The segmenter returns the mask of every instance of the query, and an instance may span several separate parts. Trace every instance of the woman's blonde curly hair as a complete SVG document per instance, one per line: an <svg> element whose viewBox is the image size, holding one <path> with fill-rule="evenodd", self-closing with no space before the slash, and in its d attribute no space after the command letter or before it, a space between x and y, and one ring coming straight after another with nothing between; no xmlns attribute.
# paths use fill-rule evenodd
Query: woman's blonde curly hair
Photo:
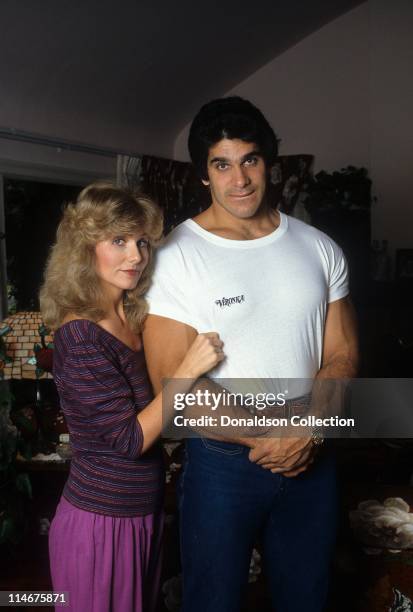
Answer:
<svg viewBox="0 0 413 612"><path fill-rule="evenodd" d="M98 242L117 236L128 236L136 234L143 234L149 238L149 259L136 288L125 292L124 304L125 314L132 329L136 332L140 331L146 312L146 303L143 297L149 287L153 265L153 247L159 243L162 234L163 224L162 213L156 204L144 195L129 189L119 188L111 182L97 182L88 186L80 193L76 202L67 205L57 231L56 242L52 248L45 270L43 284L40 291L40 305L44 322L53 329L59 327L66 316L74 314L80 318L86 318L97 322L105 317L104 297L99 279L96 273L95 258L95 247Z"/></svg>

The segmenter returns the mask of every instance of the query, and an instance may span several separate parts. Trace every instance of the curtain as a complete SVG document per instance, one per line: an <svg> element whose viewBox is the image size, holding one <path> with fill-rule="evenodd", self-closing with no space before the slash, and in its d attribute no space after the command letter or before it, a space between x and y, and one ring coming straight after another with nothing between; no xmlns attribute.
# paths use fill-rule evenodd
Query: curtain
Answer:
<svg viewBox="0 0 413 612"><path fill-rule="evenodd" d="M188 218L197 215L209 205L210 201L208 188L204 187L196 174L192 164L150 156L132 157L119 155L118 158L117 171L118 185L133 188L138 188L157 202L163 211L165 222L165 233L169 232L172 228Z"/></svg>

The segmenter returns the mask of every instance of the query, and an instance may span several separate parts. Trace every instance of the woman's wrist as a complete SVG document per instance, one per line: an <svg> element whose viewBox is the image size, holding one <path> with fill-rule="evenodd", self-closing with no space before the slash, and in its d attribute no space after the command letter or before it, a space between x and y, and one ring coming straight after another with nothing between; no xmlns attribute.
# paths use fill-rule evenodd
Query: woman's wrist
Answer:
<svg viewBox="0 0 413 612"><path fill-rule="evenodd" d="M198 378L200 372L196 372L194 367L189 365L186 365L184 361L181 364L173 374L173 378L178 379L194 379Z"/></svg>

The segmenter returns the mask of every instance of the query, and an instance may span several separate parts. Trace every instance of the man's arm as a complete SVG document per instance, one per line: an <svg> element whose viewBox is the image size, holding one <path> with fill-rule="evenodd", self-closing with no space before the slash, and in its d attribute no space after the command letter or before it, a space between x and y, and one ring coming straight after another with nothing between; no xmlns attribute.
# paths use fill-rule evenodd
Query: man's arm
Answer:
<svg viewBox="0 0 413 612"><path fill-rule="evenodd" d="M358 339L356 317L354 309L349 297L346 297L329 304L327 313L323 343L323 347L322 366L317 375L317 379L347 379L356 376L359 364L359 360Z"/></svg>
<svg viewBox="0 0 413 612"><path fill-rule="evenodd" d="M330 410L330 406L326 405L326 401L336 401L335 397L331 397L331 386L322 384L322 380L331 379L340 381L354 377L357 372L359 361L357 329L355 311L348 296L333 302L328 305L323 341L322 365L315 379L312 400L313 412L321 414L324 409ZM305 470L312 461L313 444L310 437L296 438L286 438L257 439L249 455L251 461L255 462L275 472L282 472L286 476L294 476ZM340 395L340 385L333 385L336 392Z"/></svg>
<svg viewBox="0 0 413 612"><path fill-rule="evenodd" d="M163 379L171 378L197 335L197 331L193 327L178 321L156 315L148 315L143 330L143 339L147 366L150 379L155 393L159 393L162 389L162 383ZM242 444L251 447L254 437L260 434L262 428L240 427L231 427L230 434L227 427L224 432L219 426L209 426L196 426L196 431L208 437L229 442ZM208 390L217 396L223 389L216 383L204 377L193 384L191 391L195 393L198 389L202 392ZM236 418L250 416L243 407L219 403L218 408L218 413L227 415L231 418ZM185 410L185 417L196 417L200 415L199 408L195 406L191 407L187 406Z"/></svg>
<svg viewBox="0 0 413 612"><path fill-rule="evenodd" d="M146 319L143 331L143 339L147 366L150 379L155 393L159 393L162 389L162 379L171 377L183 359L190 346L197 336L197 332L193 327L172 319L155 315L148 315Z"/></svg>

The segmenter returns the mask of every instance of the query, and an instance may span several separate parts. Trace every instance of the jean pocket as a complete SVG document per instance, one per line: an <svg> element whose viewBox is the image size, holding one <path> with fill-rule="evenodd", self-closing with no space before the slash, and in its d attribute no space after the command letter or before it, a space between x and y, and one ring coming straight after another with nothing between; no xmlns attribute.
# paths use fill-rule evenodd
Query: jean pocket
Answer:
<svg viewBox="0 0 413 612"><path fill-rule="evenodd" d="M222 442L217 440L206 438L201 438L204 447L209 450L214 452L232 456L233 455L238 455L242 453L246 447L236 444L226 442Z"/></svg>

